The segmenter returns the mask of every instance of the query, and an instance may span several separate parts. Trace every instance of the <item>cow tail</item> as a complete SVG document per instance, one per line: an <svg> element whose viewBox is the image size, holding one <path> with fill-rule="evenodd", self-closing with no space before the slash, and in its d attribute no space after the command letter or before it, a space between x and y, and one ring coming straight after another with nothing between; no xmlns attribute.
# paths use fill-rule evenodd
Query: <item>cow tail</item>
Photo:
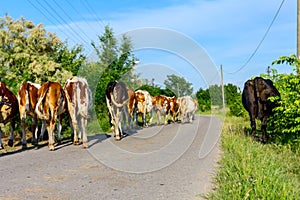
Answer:
<svg viewBox="0 0 300 200"><path fill-rule="evenodd" d="M46 87L48 88L44 91L42 92L45 92L41 94L38 101L36 105L35 111L38 117L38 118L47 120L48 118L45 114L41 112L39 108L40 106L40 105L44 99L48 91L49 87Z"/></svg>
<svg viewBox="0 0 300 200"><path fill-rule="evenodd" d="M116 102L113 95L111 94L110 93L111 97L112 103L119 108L120 108L127 104L129 100L129 98L125 101L122 103L121 104Z"/></svg>

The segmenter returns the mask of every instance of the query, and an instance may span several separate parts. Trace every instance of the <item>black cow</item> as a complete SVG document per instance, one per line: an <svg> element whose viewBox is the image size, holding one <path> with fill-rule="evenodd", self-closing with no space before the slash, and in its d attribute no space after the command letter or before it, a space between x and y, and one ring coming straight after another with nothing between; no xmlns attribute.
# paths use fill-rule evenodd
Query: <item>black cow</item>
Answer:
<svg viewBox="0 0 300 200"><path fill-rule="evenodd" d="M261 127L262 133L262 141L264 144L267 140L266 130L267 122L267 118L272 114L272 110L276 105L275 103L270 101L268 98L272 96L280 96L280 94L273 84L272 80L264 79L260 77L256 77L255 79L245 82L243 91L242 96L242 102L244 107L248 112L250 117L250 121L252 130L252 137L255 138L256 136L256 126L255 119L259 119L262 123Z"/></svg>
<svg viewBox="0 0 300 200"><path fill-rule="evenodd" d="M128 108L127 104L129 99L126 86L124 83L116 81L109 83L106 89L106 101L110 116L112 127L115 137L116 140L120 140L123 133L122 134L121 120L121 116L124 115L128 116Z"/></svg>

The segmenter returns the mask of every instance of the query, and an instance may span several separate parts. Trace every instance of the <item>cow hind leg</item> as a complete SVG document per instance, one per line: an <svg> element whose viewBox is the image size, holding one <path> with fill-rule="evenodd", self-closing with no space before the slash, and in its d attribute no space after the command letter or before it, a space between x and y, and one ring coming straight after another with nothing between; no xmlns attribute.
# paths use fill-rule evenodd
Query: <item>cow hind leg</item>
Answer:
<svg viewBox="0 0 300 200"><path fill-rule="evenodd" d="M2 131L0 126L0 150L3 149L4 149L4 147L2 141Z"/></svg>
<svg viewBox="0 0 300 200"><path fill-rule="evenodd" d="M13 146L14 136L15 121L13 120L10 125L10 138L8 142L8 146L12 147Z"/></svg>
<svg viewBox="0 0 300 200"><path fill-rule="evenodd" d="M81 136L83 144L83 148L88 148L88 141L86 131L87 119L82 117L81 117L80 121L82 122L80 124Z"/></svg>
<svg viewBox="0 0 300 200"><path fill-rule="evenodd" d="M52 151L56 150L55 149L54 145L55 141L54 131L55 125L55 119L51 119L51 121L47 124L48 138L49 138L48 141L49 150Z"/></svg>

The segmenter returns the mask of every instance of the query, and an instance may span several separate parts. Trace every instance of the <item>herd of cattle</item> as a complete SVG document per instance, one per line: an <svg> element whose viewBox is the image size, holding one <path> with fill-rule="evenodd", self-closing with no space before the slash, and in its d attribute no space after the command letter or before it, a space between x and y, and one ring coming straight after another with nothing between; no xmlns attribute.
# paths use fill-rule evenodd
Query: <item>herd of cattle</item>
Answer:
<svg viewBox="0 0 300 200"><path fill-rule="evenodd" d="M24 83L19 89L17 97L7 88L4 82L0 82L0 123L7 124L5 123L10 122L10 138L8 142L8 146L13 146L15 124L17 119L18 113L20 113L22 132L22 147L26 148L25 120L28 115L32 120L32 139L33 143L37 144L38 140L37 136L38 132L37 124L39 119L42 123L42 125L40 138L42 138L47 127L49 142L48 140L49 150L54 150L55 137L54 133L56 122L57 121L58 142L61 141L62 118L64 113L68 111L73 132L74 138L73 143L78 144L79 142L78 137L82 138L83 147L88 147L88 143L85 129L86 127L88 115L88 110L92 104L92 95L87 82L84 78L74 77L67 80L64 89L58 82L46 82L41 85L29 82ZM2 131L0 127L0 148L3 148L2 139ZM80 134L76 131L80 128Z"/></svg>
<svg viewBox="0 0 300 200"><path fill-rule="evenodd" d="M32 118L32 140L33 144L37 145L39 140L42 140L44 132L47 130L48 134L48 142L49 150L53 151L55 142L55 124L58 132L57 142L60 143L61 139L62 119L64 113L68 112L73 134L73 144L82 144L84 148L88 148L88 142L86 130L87 120L89 116L88 112L92 105L92 93L85 78L74 77L67 80L63 88L58 82L46 82L41 85L29 82L24 83L19 89L17 97L7 88L4 82L0 82L0 123L6 124L10 121L10 137L8 143L9 146L13 146L15 124L19 113L21 121L22 133L22 149L27 148L25 120L27 116ZM182 123L186 121L192 122L195 112L198 108L198 102L189 96L177 98L160 95L153 97L146 90L140 90L134 91L128 88L121 82L115 81L108 84L106 91L106 101L110 116L111 128L115 136L116 141L122 138L125 129L132 128L135 123L137 126L137 115L141 113L143 121L143 126L146 127L152 123L153 114L157 113L157 123L160 124L162 116L164 119L164 124L168 124L168 120L171 116L173 122L175 122L180 114ZM3 149L2 138L2 131L0 126L0 149ZM42 125L40 135L38 139L38 120ZM150 113L150 120L148 123L145 116Z"/></svg>
<svg viewBox="0 0 300 200"><path fill-rule="evenodd" d="M19 113L21 121L22 133L22 147L27 148L25 120L28 115L32 120L32 142L36 145L40 139L41 141L46 128L48 133L48 142L49 150L54 150L55 138L54 130L56 124L58 135L57 141L59 143L61 139L62 119L64 113L68 112L73 134L73 144L82 144L84 148L88 148L88 142L86 130L87 120L89 117L88 111L92 105L92 93L89 88L87 81L84 78L74 77L67 80L63 88L58 82L46 82L41 85L28 82L24 83L19 89L17 97L7 88L4 82L0 82L0 123L6 124L10 121L10 138L8 142L8 146L13 146L15 124ZM122 82L115 81L108 84L106 91L106 102L110 118L111 128L114 134L116 140L120 140L124 135L124 130L133 128L133 126L138 124L137 115L142 115L143 128L151 124L155 113L157 117L157 124L161 124L162 117L164 124L168 124L169 120L174 122L178 120L179 115L181 123L193 121L195 112L198 108L198 102L189 96L178 97L170 97L159 95L152 97L147 90L139 90L135 91L126 87ZM244 85L242 96L242 104L249 113L253 137L256 137L256 126L255 119L262 120L262 141L266 143L267 137L266 132L267 120L276 104L270 101L268 97L275 96L280 96L279 92L274 86L271 80L258 77L247 81ZM41 133L38 139L38 120L42 123ZM3 149L2 138L2 131L0 126L0 149ZM146 114L149 114L151 120L146 120Z"/></svg>
<svg viewBox="0 0 300 200"><path fill-rule="evenodd" d="M198 102L189 96L185 96L177 98L175 97L170 97L159 95L152 97L147 90L138 90L134 91L131 89L126 87L125 83L115 81L108 84L106 91L106 101L110 116L110 120L115 137L116 140L120 140L122 137L125 129L129 129L133 128L133 125L138 125L137 114L142 115L142 119L143 127L147 127L152 123L153 119L154 113L156 113L157 119L157 124L161 124L161 117L164 121L164 124L168 124L168 120L171 116L173 122L177 121L178 116L181 115L181 123L184 123L185 121L192 122L195 113L198 108ZM150 116L149 122L147 122L146 115L149 114Z"/></svg>

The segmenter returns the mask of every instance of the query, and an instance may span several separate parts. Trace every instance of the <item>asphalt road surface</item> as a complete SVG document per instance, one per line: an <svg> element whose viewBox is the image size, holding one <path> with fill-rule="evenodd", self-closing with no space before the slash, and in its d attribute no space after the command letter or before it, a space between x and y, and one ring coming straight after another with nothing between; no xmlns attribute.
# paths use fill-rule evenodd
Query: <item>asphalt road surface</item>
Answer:
<svg viewBox="0 0 300 200"><path fill-rule="evenodd" d="M109 199L150 199L170 199L174 200L193 199L201 199L201 194L205 194L213 188L212 178L215 173L220 153L218 144L221 127L221 121L215 117L197 116L192 124L171 124L164 126L152 126L141 129L136 129L128 133L129 135L120 141L116 141L109 135L101 134L89 137L90 149L83 149L79 146L73 146L70 142L56 147L55 152L50 152L46 146L37 150L33 149L0 156L0 199L7 199L11 200L20 199Z"/></svg>

